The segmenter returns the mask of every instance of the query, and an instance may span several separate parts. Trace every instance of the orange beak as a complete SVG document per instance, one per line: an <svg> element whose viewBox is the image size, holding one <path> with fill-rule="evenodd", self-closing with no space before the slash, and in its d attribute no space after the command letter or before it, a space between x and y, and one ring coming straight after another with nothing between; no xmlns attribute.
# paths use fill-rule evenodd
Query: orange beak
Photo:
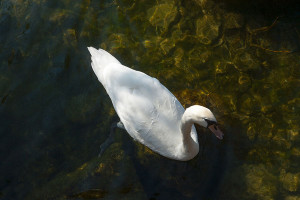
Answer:
<svg viewBox="0 0 300 200"><path fill-rule="evenodd" d="M214 133L217 138L221 140L222 139L223 139L224 134L222 132L218 127L216 124L212 124L214 125L210 125L208 128Z"/></svg>

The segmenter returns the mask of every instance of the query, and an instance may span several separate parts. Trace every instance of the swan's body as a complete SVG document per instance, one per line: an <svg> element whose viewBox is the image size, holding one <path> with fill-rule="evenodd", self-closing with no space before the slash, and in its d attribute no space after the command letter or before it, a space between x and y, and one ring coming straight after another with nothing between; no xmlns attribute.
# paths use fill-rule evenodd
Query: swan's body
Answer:
<svg viewBox="0 0 300 200"><path fill-rule="evenodd" d="M193 124L196 123L206 127L208 121L213 122L217 121L209 109L201 106L193 106L187 109L186 111L174 95L156 79L149 76L143 73L129 68L123 65L115 58L107 52L101 49L97 50L89 46L89 50L92 56L92 67L96 75L106 90L120 119L130 136L148 147L154 151L164 156L172 159L185 161L193 158L199 153L199 147L197 133Z"/></svg>

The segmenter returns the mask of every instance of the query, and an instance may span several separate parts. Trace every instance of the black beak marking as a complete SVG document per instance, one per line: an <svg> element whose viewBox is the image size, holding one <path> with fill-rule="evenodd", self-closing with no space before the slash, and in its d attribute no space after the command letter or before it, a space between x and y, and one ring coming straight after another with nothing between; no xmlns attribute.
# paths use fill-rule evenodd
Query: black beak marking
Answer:
<svg viewBox="0 0 300 200"><path fill-rule="evenodd" d="M214 129L217 130L218 130L217 127L216 123L215 125L214 123Z"/></svg>
<svg viewBox="0 0 300 200"><path fill-rule="evenodd" d="M217 130L217 125L216 127L217 123L218 122L210 120L206 118L203 119L207 122L207 125L208 123L207 128L212 125L214 125L215 130Z"/></svg>

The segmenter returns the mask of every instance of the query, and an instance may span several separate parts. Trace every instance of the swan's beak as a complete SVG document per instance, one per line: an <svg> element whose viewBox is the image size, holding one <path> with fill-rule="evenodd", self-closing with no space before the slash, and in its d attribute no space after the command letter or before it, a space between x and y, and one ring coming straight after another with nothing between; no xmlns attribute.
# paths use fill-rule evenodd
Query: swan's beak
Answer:
<svg viewBox="0 0 300 200"><path fill-rule="evenodd" d="M214 125L210 125L208 128L214 133L217 138L221 140L222 139L223 139L224 134L222 132L218 127L216 124L212 124Z"/></svg>

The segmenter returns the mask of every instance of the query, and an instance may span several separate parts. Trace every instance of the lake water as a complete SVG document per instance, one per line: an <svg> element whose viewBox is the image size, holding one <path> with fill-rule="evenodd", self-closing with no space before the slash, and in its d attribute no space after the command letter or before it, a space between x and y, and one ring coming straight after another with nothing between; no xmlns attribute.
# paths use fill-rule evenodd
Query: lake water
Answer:
<svg viewBox="0 0 300 200"><path fill-rule="evenodd" d="M0 199L193 199L273 199L296 200L300 199L300 34L300 5L295 1L284 3L277 0L267 1L234 1L192 0L188 1L172 0L153 1L149 0L134 1L130 0L84 0L80 1L62 0L1 0L0 6ZM118 120L108 96L92 71L90 57L87 46L106 49L128 67L144 72L158 79L177 97L184 107L197 104L211 108L226 135L223 141L218 140L207 130L197 126L200 144L200 153L193 160L186 162L173 161L158 155L130 138L124 130L117 130L115 142L98 158L99 146L108 136L111 123Z"/></svg>

